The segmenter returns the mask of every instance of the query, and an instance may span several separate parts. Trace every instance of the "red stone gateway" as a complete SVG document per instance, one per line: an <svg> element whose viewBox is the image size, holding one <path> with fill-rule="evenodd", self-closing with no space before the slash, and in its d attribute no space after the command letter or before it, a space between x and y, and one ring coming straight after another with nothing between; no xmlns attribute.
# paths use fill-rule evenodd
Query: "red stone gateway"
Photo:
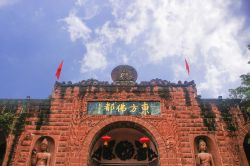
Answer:
<svg viewBox="0 0 250 166"><path fill-rule="evenodd" d="M132 66L120 65L112 71L112 83L90 79L75 83L56 82L51 98L42 100L31 99L15 100L0 100L0 112L13 111L16 118L12 121L14 127L7 135L0 129L0 162L4 166L8 165L19 166L195 166L247 166L250 161L250 128L249 117L240 111L239 100L211 99L201 99L197 94L195 82L174 83L159 79L137 83L137 72ZM146 142L140 139L147 138ZM102 137L108 135L108 139Z"/></svg>

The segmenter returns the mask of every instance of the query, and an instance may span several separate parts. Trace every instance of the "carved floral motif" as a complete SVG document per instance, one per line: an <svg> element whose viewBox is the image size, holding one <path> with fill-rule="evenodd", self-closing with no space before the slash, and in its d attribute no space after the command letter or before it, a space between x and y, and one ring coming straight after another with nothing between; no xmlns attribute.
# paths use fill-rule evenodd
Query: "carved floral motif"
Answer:
<svg viewBox="0 0 250 166"><path fill-rule="evenodd" d="M73 105L71 117L71 121L69 131L69 145L68 143L69 149L69 154L67 157L68 164L69 163L71 163L71 157L76 156L74 157L80 156L80 153L82 149L84 141L90 129L96 125L100 120L101 119L94 119L85 112L82 110L86 110L86 104L81 100L77 98L76 97L73 101Z"/></svg>
<svg viewBox="0 0 250 166"><path fill-rule="evenodd" d="M176 152L179 145L178 138L177 130L177 126L174 122L169 120L169 121L164 118L155 119L151 118L147 118L146 121L152 124L152 126L155 126L159 132L163 139L165 144L166 151L171 151ZM164 126L164 129L161 127Z"/></svg>
<svg viewBox="0 0 250 166"><path fill-rule="evenodd" d="M21 142L22 147L23 146L27 146L31 145L31 144L33 137L33 136L30 132L26 132L28 133L25 133L23 138Z"/></svg>

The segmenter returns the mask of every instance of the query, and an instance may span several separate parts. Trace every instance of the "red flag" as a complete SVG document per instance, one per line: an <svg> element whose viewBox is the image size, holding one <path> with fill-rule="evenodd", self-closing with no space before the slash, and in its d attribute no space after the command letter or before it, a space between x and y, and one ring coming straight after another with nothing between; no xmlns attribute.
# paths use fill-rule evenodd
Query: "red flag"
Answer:
<svg viewBox="0 0 250 166"><path fill-rule="evenodd" d="M189 66L186 59L185 58L185 63L186 69L188 73L188 75L190 75L190 71Z"/></svg>
<svg viewBox="0 0 250 166"><path fill-rule="evenodd" d="M62 61L57 69L56 73L56 77L58 81L59 80L62 68L63 65L63 61Z"/></svg>

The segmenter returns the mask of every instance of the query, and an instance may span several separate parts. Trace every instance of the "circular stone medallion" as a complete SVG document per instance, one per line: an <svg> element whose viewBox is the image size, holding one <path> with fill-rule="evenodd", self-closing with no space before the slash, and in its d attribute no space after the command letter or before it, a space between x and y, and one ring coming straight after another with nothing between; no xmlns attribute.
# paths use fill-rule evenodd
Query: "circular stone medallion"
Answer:
<svg viewBox="0 0 250 166"><path fill-rule="evenodd" d="M111 75L112 79L114 82L119 81L131 81L135 82L137 78L137 73L135 69L131 66L127 65L120 65L116 67L112 70L112 71Z"/></svg>

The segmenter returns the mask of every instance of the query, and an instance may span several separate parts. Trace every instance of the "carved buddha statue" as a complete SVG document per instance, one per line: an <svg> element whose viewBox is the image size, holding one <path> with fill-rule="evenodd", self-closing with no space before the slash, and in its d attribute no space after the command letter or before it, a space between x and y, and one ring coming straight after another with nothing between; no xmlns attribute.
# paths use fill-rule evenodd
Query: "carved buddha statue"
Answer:
<svg viewBox="0 0 250 166"><path fill-rule="evenodd" d="M212 155L211 154L207 152L207 147L206 142L202 139L200 139L199 142L199 152L196 156L196 164L199 166L215 166Z"/></svg>
<svg viewBox="0 0 250 166"><path fill-rule="evenodd" d="M35 150L32 151L32 158L31 160L32 166L48 166L50 165L50 161L51 155L48 151L47 153L48 146L48 142L46 138L44 138L40 145L40 152L38 152Z"/></svg>

